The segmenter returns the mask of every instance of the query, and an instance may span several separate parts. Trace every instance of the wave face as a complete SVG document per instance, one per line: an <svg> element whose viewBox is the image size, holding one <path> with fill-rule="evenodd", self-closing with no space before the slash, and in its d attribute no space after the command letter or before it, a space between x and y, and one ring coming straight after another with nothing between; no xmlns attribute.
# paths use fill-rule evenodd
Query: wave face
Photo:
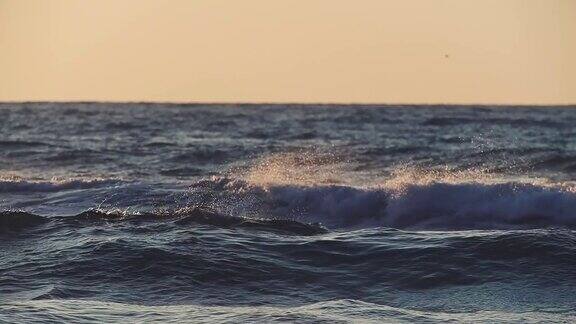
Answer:
<svg viewBox="0 0 576 324"><path fill-rule="evenodd" d="M274 217L322 224L333 229L354 229L384 227L400 229L427 230L517 229L556 227L576 228L576 193L570 188L560 188L510 182L497 184L473 183L451 183L433 182L425 184L408 183L399 186L393 181L393 186L382 185L377 187L363 188L339 185L304 186L296 185L277 185L257 186L242 180L221 178L201 182L193 186L211 190L212 196L220 197L210 203L225 209L238 209L237 206L222 206L222 202L249 201L248 206L244 203L239 204L240 210L233 211L240 215L245 213L247 209L263 217Z"/></svg>
<svg viewBox="0 0 576 324"><path fill-rule="evenodd" d="M202 321L259 322L570 322L575 317L573 292L576 287L576 135L576 109L562 108L460 106L456 107L245 105L75 104L0 104L0 322L111 322L126 321L197 322Z"/></svg>

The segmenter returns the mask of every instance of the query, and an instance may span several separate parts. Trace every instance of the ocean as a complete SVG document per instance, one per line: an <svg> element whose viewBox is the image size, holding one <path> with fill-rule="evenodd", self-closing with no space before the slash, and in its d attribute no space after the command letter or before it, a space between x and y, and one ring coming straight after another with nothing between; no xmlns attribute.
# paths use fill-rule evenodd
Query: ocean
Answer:
<svg viewBox="0 0 576 324"><path fill-rule="evenodd" d="M571 323L576 318L576 107L493 107L489 106L343 105L88 103L0 103L0 323L200 322L253 322L344 323L348 322Z"/></svg>

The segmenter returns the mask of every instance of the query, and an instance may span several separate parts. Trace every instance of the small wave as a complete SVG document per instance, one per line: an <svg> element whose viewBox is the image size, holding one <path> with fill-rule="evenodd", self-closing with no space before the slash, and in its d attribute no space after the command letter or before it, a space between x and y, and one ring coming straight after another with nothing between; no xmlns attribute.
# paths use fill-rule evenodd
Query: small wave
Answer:
<svg viewBox="0 0 576 324"><path fill-rule="evenodd" d="M68 150L57 152L51 155L44 157L44 160L51 163L63 163L84 162L84 161L93 163L97 161L98 162L106 162L112 160L107 154L111 152L103 151L97 151L90 149L74 149L72 150Z"/></svg>
<svg viewBox="0 0 576 324"><path fill-rule="evenodd" d="M313 235L326 233L326 229L317 224L307 224L285 219L261 219L230 216L210 209L194 207L170 211L163 211L144 213L140 213L106 212L98 210L90 210L71 217L63 217L60 219L71 221L134 221L138 222L147 221L174 220L174 224L181 225L197 224L204 225L209 225L222 228L248 228L257 229L302 235Z"/></svg>
<svg viewBox="0 0 576 324"><path fill-rule="evenodd" d="M188 167L184 167L180 168L164 169L159 171L159 174L164 176L177 177L181 177L198 176L204 174L205 172L204 170L200 168Z"/></svg>
<svg viewBox="0 0 576 324"><path fill-rule="evenodd" d="M21 230L51 221L58 221L65 224L72 225L93 224L97 222L131 222L135 223L169 221L178 226L184 226L193 224L214 226L221 228L244 228L289 234L302 235L314 235L326 233L326 229L317 224L307 224L285 219L262 219L237 217L224 214L205 208L192 207L171 211L166 211L135 213L131 213L116 211L88 210L74 216L61 216L46 218L42 216L20 211L8 211L0 212L0 232L5 232Z"/></svg>
<svg viewBox="0 0 576 324"><path fill-rule="evenodd" d="M177 144L168 142L150 142L143 145L146 147L155 148L170 147L177 146Z"/></svg>
<svg viewBox="0 0 576 324"><path fill-rule="evenodd" d="M222 150L217 149L199 148L194 148L194 150L189 151L177 154L169 159L173 162L180 163L189 163L187 164L196 163L202 164L207 163L220 163L230 158L230 153Z"/></svg>
<svg viewBox="0 0 576 324"><path fill-rule="evenodd" d="M10 179L4 180L0 179L0 193L17 193L40 192L54 192L66 190L85 189L110 185L118 183L120 180L112 179L102 179L80 180L47 181L31 181L16 179Z"/></svg>
<svg viewBox="0 0 576 324"><path fill-rule="evenodd" d="M47 219L41 216L25 212L19 211L4 211L0 213L0 233L4 232L8 232L19 231L32 227L40 225L49 221Z"/></svg>
<svg viewBox="0 0 576 324"><path fill-rule="evenodd" d="M46 143L30 141L16 140L1 140L0 143L0 147L5 148L25 148L29 147L48 146L53 146L51 145Z"/></svg>
<svg viewBox="0 0 576 324"><path fill-rule="evenodd" d="M576 171L576 156L570 155L562 155L556 154L548 157L542 160L538 161L533 164L534 167L544 169L559 169L566 172L572 172Z"/></svg>

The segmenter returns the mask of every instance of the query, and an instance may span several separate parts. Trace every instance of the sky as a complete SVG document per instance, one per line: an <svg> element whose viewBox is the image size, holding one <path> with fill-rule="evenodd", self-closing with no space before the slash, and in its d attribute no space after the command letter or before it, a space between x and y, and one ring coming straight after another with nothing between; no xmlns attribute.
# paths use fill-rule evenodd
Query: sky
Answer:
<svg viewBox="0 0 576 324"><path fill-rule="evenodd" d="M185 102L419 103L549 104L575 104L576 98L576 0L169 0L0 0L0 101L152 101Z"/></svg>

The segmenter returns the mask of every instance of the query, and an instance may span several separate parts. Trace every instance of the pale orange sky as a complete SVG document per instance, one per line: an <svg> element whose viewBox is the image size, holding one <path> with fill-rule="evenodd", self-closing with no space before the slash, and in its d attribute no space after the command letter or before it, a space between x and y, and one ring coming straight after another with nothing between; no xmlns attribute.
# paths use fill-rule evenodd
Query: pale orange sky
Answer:
<svg viewBox="0 0 576 324"><path fill-rule="evenodd" d="M0 101L59 100L218 102L467 103L518 103L533 104L576 103L576 0L49 0L0 0Z"/></svg>

